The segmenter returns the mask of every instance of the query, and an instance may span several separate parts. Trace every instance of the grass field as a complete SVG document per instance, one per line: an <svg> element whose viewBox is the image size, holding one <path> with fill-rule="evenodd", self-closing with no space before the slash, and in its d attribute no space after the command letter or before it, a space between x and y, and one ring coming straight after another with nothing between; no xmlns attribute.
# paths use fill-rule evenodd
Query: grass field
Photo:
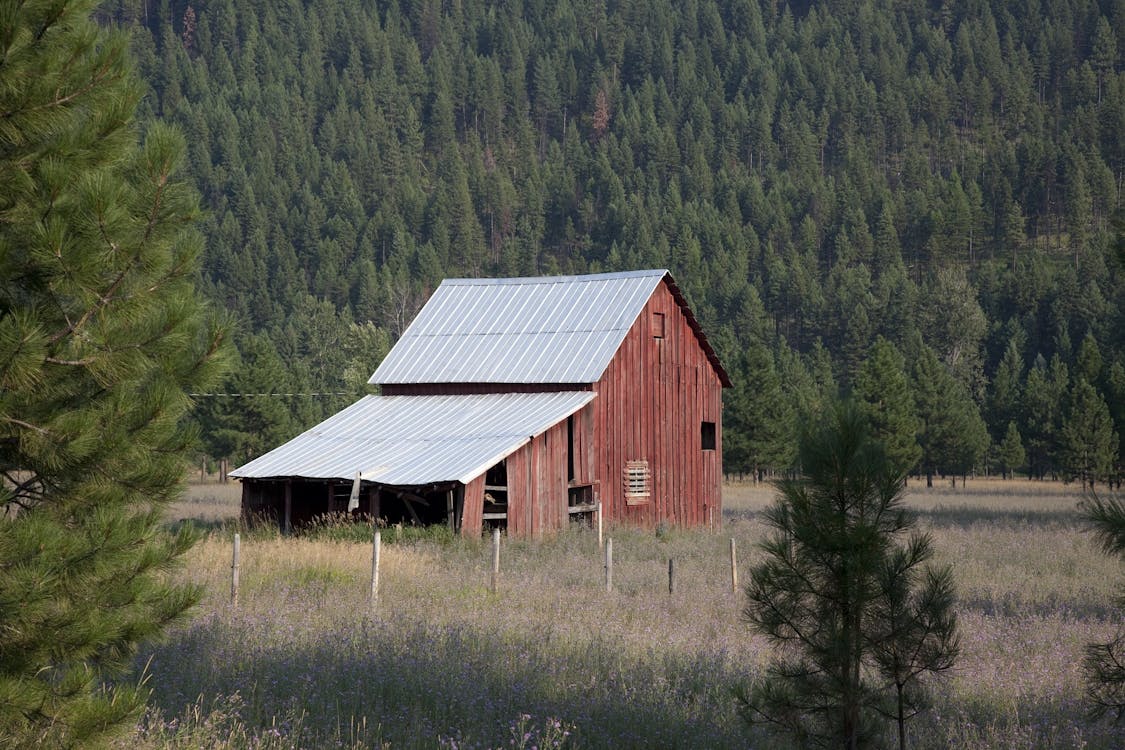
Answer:
<svg viewBox="0 0 1125 750"><path fill-rule="evenodd" d="M576 530L540 542L504 541L499 593L490 592L490 547L484 542L432 538L384 546L378 609L369 608L370 544L243 534L240 606L229 606L231 539L239 486L197 485L173 511L177 518L195 518L214 528L178 573L205 586L205 601L161 644L148 648L138 662L153 691L150 712L122 748L238 747L543 748L686 748L783 747L739 720L731 692L769 659L768 647L740 619L742 596L730 588L729 538L737 540L741 576L755 558L754 544L764 534L758 513L772 498L768 487L728 485L722 532L613 530L615 591L605 592L602 557L593 532ZM909 723L912 748L1125 748L1124 728L1084 720L1079 664L1084 643L1108 637L1122 615L1114 606L1115 588L1125 575L1119 562L1099 554L1078 521L1076 488L1046 482L970 480L968 487L910 488L909 502L933 534L940 561L952 563L959 588L963 652L956 669L936 685L932 707ZM675 560L676 591L668 594L668 559Z"/></svg>

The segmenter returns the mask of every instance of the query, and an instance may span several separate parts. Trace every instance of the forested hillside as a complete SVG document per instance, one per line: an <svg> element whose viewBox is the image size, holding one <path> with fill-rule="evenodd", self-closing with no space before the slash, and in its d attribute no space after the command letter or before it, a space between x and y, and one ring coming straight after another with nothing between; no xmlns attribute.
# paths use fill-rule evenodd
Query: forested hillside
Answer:
<svg viewBox="0 0 1125 750"><path fill-rule="evenodd" d="M150 87L146 113L177 123L189 139L190 171L207 207L205 289L240 321L240 356L225 393L348 393L336 397L278 396L200 398L207 453L241 462L348 402L443 276L550 274L667 266L684 290L737 385L726 397L727 471L784 468L791 462L795 419L839 387L866 402L897 457L929 474L991 469L1100 479L1121 465L1119 433L1125 428L1125 270L1115 257L1114 222L1125 178L1125 0L877 0L824 4L775 0L437 0L357 3L351 0L116 0L103 6L104 18L134 29L134 50Z"/></svg>

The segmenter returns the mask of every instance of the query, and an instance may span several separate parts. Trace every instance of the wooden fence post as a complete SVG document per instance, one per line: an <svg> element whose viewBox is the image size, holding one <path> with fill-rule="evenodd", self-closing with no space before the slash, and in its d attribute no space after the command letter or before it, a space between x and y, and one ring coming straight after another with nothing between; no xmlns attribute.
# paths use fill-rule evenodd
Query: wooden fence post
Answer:
<svg viewBox="0 0 1125 750"><path fill-rule="evenodd" d="M602 503L599 501L597 505L597 526L598 548L603 549L603 526Z"/></svg>
<svg viewBox="0 0 1125 750"><path fill-rule="evenodd" d="M612 538L607 538L605 544L605 577L606 591L611 592L613 588L613 545Z"/></svg>
<svg viewBox="0 0 1125 750"><path fill-rule="evenodd" d="M369 597L371 606L373 610L376 608L378 601L379 576L381 557L381 532L376 528L373 537L373 555Z"/></svg>
<svg viewBox="0 0 1125 750"><path fill-rule="evenodd" d="M669 558L668 563L668 592L670 596L674 593L674 562L672 558Z"/></svg>
<svg viewBox="0 0 1125 750"><path fill-rule="evenodd" d="M498 587L500 564L500 530L497 528L493 530L492 543L492 564L491 589L493 594L498 593Z"/></svg>
<svg viewBox="0 0 1125 750"><path fill-rule="evenodd" d="M736 543L734 538L730 538L730 553L731 579L732 591L737 593L738 587L737 561L736 552Z"/></svg>
<svg viewBox="0 0 1125 750"><path fill-rule="evenodd" d="M232 607L237 607L238 603L239 594L240 554L240 534L235 532L233 542L232 570L231 581L231 603Z"/></svg>

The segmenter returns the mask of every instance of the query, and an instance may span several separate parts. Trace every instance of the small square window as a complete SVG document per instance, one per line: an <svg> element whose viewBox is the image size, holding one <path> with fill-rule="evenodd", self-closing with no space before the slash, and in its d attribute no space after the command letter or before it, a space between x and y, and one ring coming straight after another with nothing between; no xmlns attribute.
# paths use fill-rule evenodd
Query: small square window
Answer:
<svg viewBox="0 0 1125 750"><path fill-rule="evenodd" d="M702 450L716 450L716 423L704 421L701 424L701 444Z"/></svg>
<svg viewBox="0 0 1125 750"><path fill-rule="evenodd" d="M638 460L634 461L627 461L623 474L625 497L627 505L635 505L647 503L651 494L651 474L647 460Z"/></svg>

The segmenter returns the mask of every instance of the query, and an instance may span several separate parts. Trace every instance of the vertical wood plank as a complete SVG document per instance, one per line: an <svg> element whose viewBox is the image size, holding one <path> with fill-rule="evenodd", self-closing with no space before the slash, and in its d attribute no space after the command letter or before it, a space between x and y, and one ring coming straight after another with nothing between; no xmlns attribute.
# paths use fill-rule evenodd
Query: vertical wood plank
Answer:
<svg viewBox="0 0 1125 750"><path fill-rule="evenodd" d="M483 473L469 482L464 489L461 525L461 536L469 538L479 538L482 532L483 518L483 502L485 477Z"/></svg>

